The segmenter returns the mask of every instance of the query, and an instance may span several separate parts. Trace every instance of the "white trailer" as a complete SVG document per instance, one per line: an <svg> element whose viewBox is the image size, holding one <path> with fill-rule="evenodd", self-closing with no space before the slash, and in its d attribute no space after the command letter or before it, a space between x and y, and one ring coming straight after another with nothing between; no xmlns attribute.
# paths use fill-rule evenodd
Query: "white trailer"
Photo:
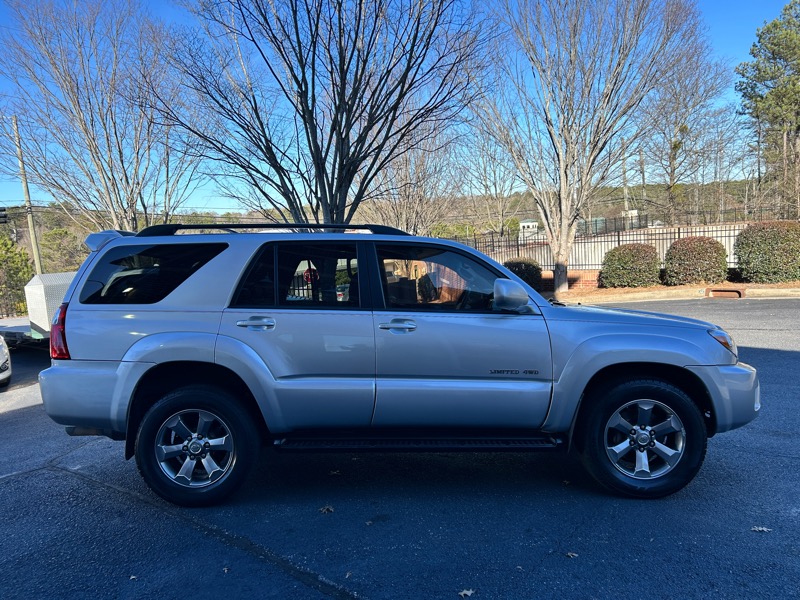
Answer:
<svg viewBox="0 0 800 600"><path fill-rule="evenodd" d="M4 319L0 320L0 333L10 347L25 343L42 343L49 338L51 321L56 311L60 305L76 272L37 274L26 284L24 288L28 310L28 317Z"/></svg>

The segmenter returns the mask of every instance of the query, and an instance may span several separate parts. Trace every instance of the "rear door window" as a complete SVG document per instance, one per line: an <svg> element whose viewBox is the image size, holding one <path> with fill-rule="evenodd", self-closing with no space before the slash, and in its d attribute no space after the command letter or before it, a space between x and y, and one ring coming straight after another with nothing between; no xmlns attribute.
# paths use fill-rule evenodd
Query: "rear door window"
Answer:
<svg viewBox="0 0 800 600"><path fill-rule="evenodd" d="M234 297L231 308L309 308L342 309L357 308L361 307L358 268L357 244L345 242L298 243L271 244L264 247L250 266Z"/></svg>

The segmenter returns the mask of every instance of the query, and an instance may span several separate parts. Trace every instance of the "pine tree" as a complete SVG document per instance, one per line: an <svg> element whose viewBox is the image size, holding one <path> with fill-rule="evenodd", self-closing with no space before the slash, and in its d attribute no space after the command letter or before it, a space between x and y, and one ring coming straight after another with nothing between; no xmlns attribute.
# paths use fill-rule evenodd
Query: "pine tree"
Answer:
<svg viewBox="0 0 800 600"><path fill-rule="evenodd" d="M795 218L800 212L800 0L793 0L783 8L781 16L757 30L757 41L751 48L752 61L740 64L735 71L742 78L736 85L736 90L741 94L743 111L755 122L754 130L759 132L758 145L764 155L758 158L765 162L768 177L778 185L782 216Z"/></svg>
<svg viewBox="0 0 800 600"><path fill-rule="evenodd" d="M6 235L0 235L0 264L2 268L0 272L0 316L15 315L25 312L25 304L24 287L33 276L33 269L29 258L25 250L13 242L11 238Z"/></svg>

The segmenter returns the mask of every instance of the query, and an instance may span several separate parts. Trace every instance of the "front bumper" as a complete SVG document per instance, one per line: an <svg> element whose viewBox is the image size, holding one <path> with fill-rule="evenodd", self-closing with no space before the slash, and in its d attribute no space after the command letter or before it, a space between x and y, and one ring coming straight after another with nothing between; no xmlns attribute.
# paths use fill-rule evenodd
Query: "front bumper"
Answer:
<svg viewBox="0 0 800 600"><path fill-rule="evenodd" d="M0 382L4 381L11 377L12 373L10 358L8 358L0 364Z"/></svg>
<svg viewBox="0 0 800 600"><path fill-rule="evenodd" d="M735 365L721 366L691 366L686 368L699 377L706 386L712 401L716 428L714 433L720 433L743 426L753 420L758 414L761 407L760 394L760 386L756 370L743 362Z"/></svg>

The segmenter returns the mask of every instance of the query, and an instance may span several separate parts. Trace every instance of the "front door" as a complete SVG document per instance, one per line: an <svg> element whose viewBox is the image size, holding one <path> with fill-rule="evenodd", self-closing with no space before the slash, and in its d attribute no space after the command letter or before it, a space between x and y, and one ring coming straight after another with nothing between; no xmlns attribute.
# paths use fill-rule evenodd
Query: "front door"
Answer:
<svg viewBox="0 0 800 600"><path fill-rule="evenodd" d="M493 285L498 273L477 258L448 247L427 244L377 243L377 254L385 308L376 310L373 317L376 339L377 391L374 426L391 426L537 428L543 423L549 407L552 385L552 366L549 336L542 316L503 313L492 309Z"/></svg>

